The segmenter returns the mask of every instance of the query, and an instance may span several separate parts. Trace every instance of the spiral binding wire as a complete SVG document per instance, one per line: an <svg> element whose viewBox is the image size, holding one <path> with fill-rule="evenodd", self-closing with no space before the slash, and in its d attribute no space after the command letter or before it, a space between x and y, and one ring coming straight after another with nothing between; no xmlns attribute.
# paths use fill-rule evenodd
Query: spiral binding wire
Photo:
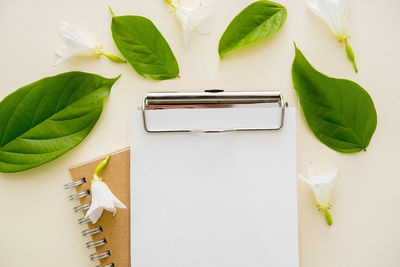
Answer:
<svg viewBox="0 0 400 267"><path fill-rule="evenodd" d="M89 229L82 231L82 235L85 236L91 236L102 232L103 230L101 226L91 229Z"/></svg>
<svg viewBox="0 0 400 267"><path fill-rule="evenodd" d="M78 221L78 223L82 225L83 224L89 223L91 220L89 217L82 217L84 218L80 218Z"/></svg>
<svg viewBox="0 0 400 267"><path fill-rule="evenodd" d="M98 241L91 241L86 243L87 248L90 248L88 249L99 247L104 245L108 243L107 242L105 238L102 239Z"/></svg>
<svg viewBox="0 0 400 267"><path fill-rule="evenodd" d="M97 241L91 241L86 243L87 248L91 249L103 246L107 244L107 240L104 238ZM107 258L111 256L110 250L98 254L96 253L90 255L90 259L93 261L99 261L103 259ZM84 177L79 180L64 185L64 189L69 189L74 188L83 184L87 183L86 178ZM102 227L100 225L99 227L82 231L82 236L91 236L99 233L103 231ZM91 194L90 189L84 191L70 195L70 200L78 200ZM90 203L85 204L74 207L74 212L82 212L90 208ZM78 220L78 224L86 224L90 222L90 218L83 217ZM112 263L102 267L115 267L115 263ZM97 267L101 267L101 265L97 265Z"/></svg>
<svg viewBox="0 0 400 267"><path fill-rule="evenodd" d="M67 189L75 187L80 185L86 183L86 178L84 177L79 180L75 182L71 182L67 184L64 185L64 189Z"/></svg>
<svg viewBox="0 0 400 267"><path fill-rule="evenodd" d="M90 195L90 190L88 189L89 190L81 191L83 192L73 194L70 196L70 200L77 200L86 196Z"/></svg>
<svg viewBox="0 0 400 267"><path fill-rule="evenodd" d="M90 204L92 203L88 203L88 204L81 205L74 207L74 212L77 212L75 213L87 210L90 208Z"/></svg>
<svg viewBox="0 0 400 267"><path fill-rule="evenodd" d="M111 256L110 250L107 250L106 252L98 254L95 253L90 255L90 259L93 261L96 261L107 258Z"/></svg>

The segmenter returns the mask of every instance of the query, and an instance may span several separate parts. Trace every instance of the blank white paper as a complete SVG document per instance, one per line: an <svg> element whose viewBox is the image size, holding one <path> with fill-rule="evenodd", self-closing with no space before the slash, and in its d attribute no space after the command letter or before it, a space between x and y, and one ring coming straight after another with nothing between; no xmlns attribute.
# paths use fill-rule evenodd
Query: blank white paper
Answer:
<svg viewBox="0 0 400 267"><path fill-rule="evenodd" d="M131 145L131 255L132 267L298 267L297 195L296 184L296 141L295 108L286 108L285 127L276 131L213 133L148 133L144 130L141 110L132 113ZM191 124L198 114L205 122L208 115L211 122L214 113L209 110L194 110L186 117L183 110L170 110L168 116L157 117L161 111L154 110L146 112L152 123L168 124L169 119L172 126L177 117ZM229 122L253 120L245 112L241 115L232 109L232 116L228 117Z"/></svg>

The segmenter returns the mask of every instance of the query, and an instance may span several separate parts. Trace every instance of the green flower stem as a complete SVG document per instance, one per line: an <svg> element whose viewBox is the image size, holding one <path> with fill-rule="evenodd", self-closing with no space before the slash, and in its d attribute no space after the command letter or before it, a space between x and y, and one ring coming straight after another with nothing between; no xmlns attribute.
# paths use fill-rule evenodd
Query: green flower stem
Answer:
<svg viewBox="0 0 400 267"><path fill-rule="evenodd" d="M176 10L176 6L173 4L171 0L165 0L168 4L169 5L175 10Z"/></svg>
<svg viewBox="0 0 400 267"><path fill-rule="evenodd" d="M107 164L111 156L109 155L108 155L105 160L104 160L96 167L95 174L97 176Z"/></svg>
<svg viewBox="0 0 400 267"><path fill-rule="evenodd" d="M358 73L358 69L355 61L355 56L353 50L349 44L347 39L344 39L345 47L347 54L347 55L349 59L352 63L356 73Z"/></svg>
<svg viewBox="0 0 400 267"><path fill-rule="evenodd" d="M108 8L113 18L114 16L115 18L115 15L113 11L109 5Z"/></svg>
<svg viewBox="0 0 400 267"><path fill-rule="evenodd" d="M330 213L329 212L328 208L327 208L325 209L324 210L325 218L328 225L332 225L332 218Z"/></svg>
<svg viewBox="0 0 400 267"><path fill-rule="evenodd" d="M101 55L103 55L112 61L118 63L127 63L127 61L117 56L110 54L109 54L102 52Z"/></svg>

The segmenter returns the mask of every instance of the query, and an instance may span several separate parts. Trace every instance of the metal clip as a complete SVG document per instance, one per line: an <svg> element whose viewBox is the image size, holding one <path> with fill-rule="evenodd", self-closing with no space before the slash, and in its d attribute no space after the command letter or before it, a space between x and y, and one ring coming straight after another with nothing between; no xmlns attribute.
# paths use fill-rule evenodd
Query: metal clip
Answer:
<svg viewBox="0 0 400 267"><path fill-rule="evenodd" d="M238 131L254 131L277 130L281 129L284 123L285 109L287 105L279 91L242 92L226 92L214 89L203 92L181 93L174 92L166 93L148 93L144 98L142 104L142 112L144 128L148 133L175 132L192 132L215 133ZM274 105L280 109L280 119L278 124L273 126L237 127L226 129L192 129L185 126L169 129L161 129L151 128L148 123L148 118L146 118L146 111L154 110L189 109L208 109L227 108L248 107L252 105L256 107L264 106L268 108Z"/></svg>

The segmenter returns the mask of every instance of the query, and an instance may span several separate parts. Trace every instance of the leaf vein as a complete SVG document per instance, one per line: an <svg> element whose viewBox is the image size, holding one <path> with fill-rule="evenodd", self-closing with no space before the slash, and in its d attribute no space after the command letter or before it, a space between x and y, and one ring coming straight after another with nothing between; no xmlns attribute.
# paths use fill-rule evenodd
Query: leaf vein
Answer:
<svg viewBox="0 0 400 267"><path fill-rule="evenodd" d="M27 92L20 101L17 105L16 108L15 108L10 116L5 129L0 146L1 147L5 145L4 142L4 140L5 138L10 125L11 117L12 119L15 113L26 98L29 93L32 92L32 91L29 92Z"/></svg>

